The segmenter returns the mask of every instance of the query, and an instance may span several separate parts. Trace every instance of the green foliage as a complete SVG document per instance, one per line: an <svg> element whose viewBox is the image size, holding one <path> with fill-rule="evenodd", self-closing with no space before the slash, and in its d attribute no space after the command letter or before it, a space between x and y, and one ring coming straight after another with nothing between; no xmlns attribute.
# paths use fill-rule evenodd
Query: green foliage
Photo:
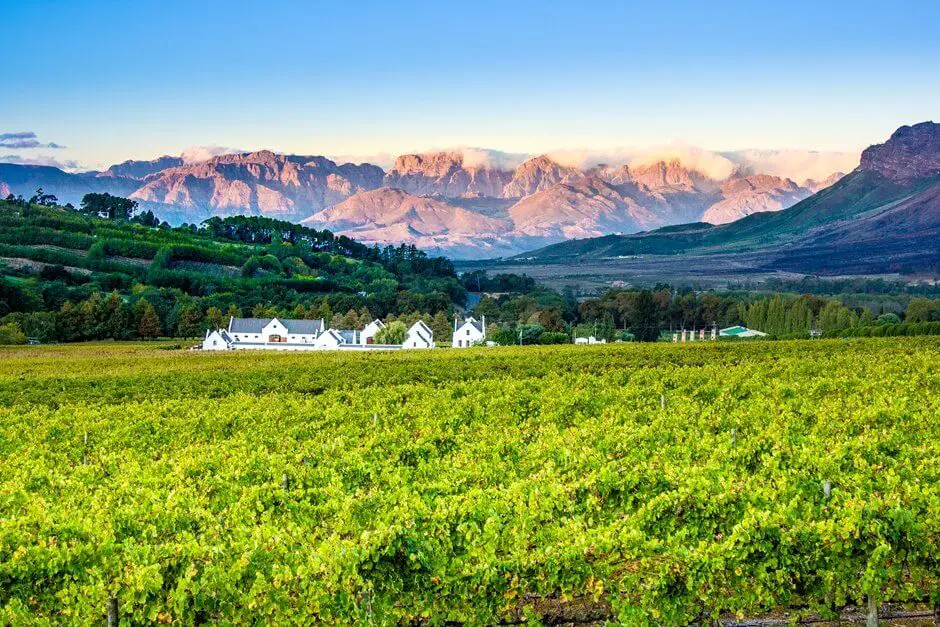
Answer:
<svg viewBox="0 0 940 627"><path fill-rule="evenodd" d="M380 344L399 345L403 343L407 337L408 329L404 322L396 320L391 322L377 332L374 339L376 344Z"/></svg>
<svg viewBox="0 0 940 627"><path fill-rule="evenodd" d="M911 299L905 311L905 322L925 322L940 321L940 300L920 297Z"/></svg>
<svg viewBox="0 0 940 627"><path fill-rule="evenodd" d="M561 623L556 614L580 610L617 625L678 625L790 611L790 618L863 603L870 593L884 603L939 602L940 426L936 420L937 338L692 345L652 344L510 348L475 352L446 351L316 355L253 352L213 355L111 344L0 349L0 579L0 624L101 624L109 596L115 595L122 624L432 624Z"/></svg>
<svg viewBox="0 0 940 627"><path fill-rule="evenodd" d="M111 220L129 220L137 206L137 202L129 199L111 195L106 193L89 193L84 195L80 205L79 211L84 214L104 218Z"/></svg>
<svg viewBox="0 0 940 627"><path fill-rule="evenodd" d="M538 344L544 345L559 344L566 344L571 342L571 339L567 333L563 332L559 332L543 331L538 338Z"/></svg>
<svg viewBox="0 0 940 627"><path fill-rule="evenodd" d="M14 322L8 322L8 323L0 325L0 345L11 345L24 344L26 341L26 336L23 332L18 324Z"/></svg>

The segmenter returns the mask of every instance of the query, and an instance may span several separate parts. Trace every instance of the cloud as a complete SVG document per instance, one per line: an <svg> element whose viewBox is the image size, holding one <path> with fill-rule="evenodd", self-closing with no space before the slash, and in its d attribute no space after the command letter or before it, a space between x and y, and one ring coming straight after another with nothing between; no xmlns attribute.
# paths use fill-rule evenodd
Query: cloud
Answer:
<svg viewBox="0 0 940 627"><path fill-rule="evenodd" d="M345 154L334 154L328 155L328 158L338 164L352 163L353 164L369 164L376 165L387 171L391 168L397 155L387 152L363 155Z"/></svg>
<svg viewBox="0 0 940 627"><path fill-rule="evenodd" d="M52 156L47 155L25 156L13 154L7 155L0 155L0 163L5 163L23 165L31 165L50 166L65 170L79 170L84 168L75 160L60 160Z"/></svg>
<svg viewBox="0 0 940 627"><path fill-rule="evenodd" d="M809 179L820 181L837 172L847 173L859 165L860 154L851 152L833 152L802 150L770 150L751 149L721 153L736 163L746 167L755 173L761 173L790 178L799 184Z"/></svg>
<svg viewBox="0 0 940 627"><path fill-rule="evenodd" d="M203 145L201 146L191 146L183 150L180 156L186 164L202 162L221 155L242 153L247 151L233 148L214 145Z"/></svg>
<svg viewBox="0 0 940 627"><path fill-rule="evenodd" d="M530 157L530 155L525 153L511 153L497 150L472 147L459 147L451 151L461 155L463 165L468 168L475 167L482 167L503 170L513 170Z"/></svg>
<svg viewBox="0 0 940 627"><path fill-rule="evenodd" d="M52 142L45 143L38 140L37 136L34 132L28 131L0 133L0 148L17 149L30 149L41 148L64 149L65 146Z"/></svg>
<svg viewBox="0 0 940 627"><path fill-rule="evenodd" d="M630 162L630 167L637 167L662 162L678 161L686 168L699 172L714 180L724 180L733 174L736 168L736 164L726 157L714 152L691 146L675 145L651 150L633 158Z"/></svg>

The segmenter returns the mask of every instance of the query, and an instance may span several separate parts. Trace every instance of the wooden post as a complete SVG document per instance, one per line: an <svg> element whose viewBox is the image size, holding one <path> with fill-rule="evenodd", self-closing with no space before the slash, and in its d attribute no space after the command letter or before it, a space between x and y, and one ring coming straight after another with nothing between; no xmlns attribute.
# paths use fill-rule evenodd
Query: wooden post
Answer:
<svg viewBox="0 0 940 627"><path fill-rule="evenodd" d="M118 602L116 596L112 596L108 599L107 614L107 623L108 627L118 627L120 622L118 610Z"/></svg>
<svg viewBox="0 0 940 627"><path fill-rule="evenodd" d="M666 399L664 394L660 394L661 410L665 411L666 407Z"/></svg>
<svg viewBox="0 0 940 627"><path fill-rule="evenodd" d="M288 476L285 472L282 477L282 489L286 491L289 487L289 481Z"/></svg>
<svg viewBox="0 0 940 627"><path fill-rule="evenodd" d="M831 483L828 479L824 481L823 485L823 489L824 495L826 499L829 499L831 494Z"/></svg>
<svg viewBox="0 0 940 627"><path fill-rule="evenodd" d="M868 609L867 614L866 627L878 627L879 622L878 619L878 609L874 595L868 595Z"/></svg>
<svg viewBox="0 0 940 627"><path fill-rule="evenodd" d="M935 627L940 627L940 603L934 604L934 621Z"/></svg>
<svg viewBox="0 0 940 627"><path fill-rule="evenodd" d="M86 430L84 436L83 458L82 463L83 466L87 465L87 453L88 435Z"/></svg>
<svg viewBox="0 0 940 627"><path fill-rule="evenodd" d="M732 428L731 431L731 442L732 446L735 446L736 442L736 428Z"/></svg>

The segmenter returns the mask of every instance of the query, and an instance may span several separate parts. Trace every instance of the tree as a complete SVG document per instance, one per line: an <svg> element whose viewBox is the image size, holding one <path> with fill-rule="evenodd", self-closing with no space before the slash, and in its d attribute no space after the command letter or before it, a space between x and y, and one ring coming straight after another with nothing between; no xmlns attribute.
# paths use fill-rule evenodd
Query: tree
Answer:
<svg viewBox="0 0 940 627"><path fill-rule="evenodd" d="M58 201L55 195L45 193L41 187L36 192L36 194L29 199L29 204L37 204L43 206L52 207L57 205Z"/></svg>
<svg viewBox="0 0 940 627"><path fill-rule="evenodd" d="M176 336L185 338L196 337L201 337L205 329L205 325L202 312L198 305L192 303L181 306L179 313L176 332Z"/></svg>
<svg viewBox="0 0 940 627"><path fill-rule="evenodd" d="M656 341L659 337L659 331L657 311L652 293L646 289L638 293L634 302L633 320L630 329L637 341L646 342Z"/></svg>
<svg viewBox="0 0 940 627"><path fill-rule="evenodd" d="M131 336L133 330L133 317L127 305L124 301L119 292L115 290L109 296L105 302L106 318L103 323L105 336L118 340L127 339Z"/></svg>
<svg viewBox="0 0 940 627"><path fill-rule="evenodd" d="M439 345L448 344L452 341L453 329L453 323L445 313L441 311L435 314L429 324L434 336L435 340ZM363 323L367 324L368 320Z"/></svg>
<svg viewBox="0 0 940 627"><path fill-rule="evenodd" d="M6 324L0 325L0 345L13 345L24 344L26 341L26 337L17 323L12 322Z"/></svg>
<svg viewBox="0 0 940 627"><path fill-rule="evenodd" d="M159 227L160 223L159 219L154 215L152 211L148 210L133 217L132 221L148 227L154 228Z"/></svg>
<svg viewBox="0 0 940 627"><path fill-rule="evenodd" d="M397 320L390 323L386 326L378 331L375 336L375 344L381 344L399 345L403 343L407 337L407 326L402 322Z"/></svg>
<svg viewBox="0 0 940 627"><path fill-rule="evenodd" d="M226 327L227 316L218 308L213 306L208 309L206 313L206 321L210 329L214 330Z"/></svg>
<svg viewBox="0 0 940 627"><path fill-rule="evenodd" d="M150 339L158 337L161 333L161 327L160 320L152 304L142 298L138 303L138 310L140 317L137 330L140 337Z"/></svg>
<svg viewBox="0 0 940 627"><path fill-rule="evenodd" d="M940 320L940 300L919 297L911 299L905 311L905 322L928 322Z"/></svg>
<svg viewBox="0 0 940 627"><path fill-rule="evenodd" d="M128 220L138 206L137 202L129 199L111 195L107 192L103 193L87 193L82 199L79 211L84 214L107 218L113 220L117 219L124 220Z"/></svg>

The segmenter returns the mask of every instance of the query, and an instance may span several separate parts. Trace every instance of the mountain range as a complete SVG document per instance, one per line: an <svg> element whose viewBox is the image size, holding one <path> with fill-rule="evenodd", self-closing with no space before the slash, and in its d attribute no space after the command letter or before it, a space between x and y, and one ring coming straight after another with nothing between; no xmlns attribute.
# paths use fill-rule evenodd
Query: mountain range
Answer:
<svg viewBox="0 0 940 627"><path fill-rule="evenodd" d="M724 167L717 170L678 155L620 165L570 164L550 155L533 156L514 165L467 157L462 150L400 155L387 171L373 164L337 163L323 156L284 155L265 150L247 153L227 154L195 162L167 155L151 161L126 161L102 171L71 174L53 167L0 164L0 192L30 195L39 187L77 205L85 193L95 191L127 196L171 223L196 223L212 216L263 215L329 229L369 243L411 243L435 253L461 258L484 258L510 255L570 239L635 232L696 221L726 223L754 213L785 209L837 179L842 173L834 173L822 183L808 178L799 183L781 175L756 171L771 162L762 154L713 155Z"/></svg>
<svg viewBox="0 0 940 627"><path fill-rule="evenodd" d="M614 235L563 242L520 255L519 259L529 263L577 264L639 258L645 267L685 260L683 265L695 264L694 259L722 259L722 263L755 271L785 271L826 274L870 274L898 272L940 271L940 124L925 122L897 129L886 142L869 147L862 153L859 166L836 182L782 211L756 213L726 224L717 225L700 222L625 235ZM747 187L746 181L738 180L722 186ZM721 206L713 206L708 211L721 211ZM742 198L738 192L728 198ZM770 186L779 191L776 181ZM751 181L758 188L762 182Z"/></svg>

